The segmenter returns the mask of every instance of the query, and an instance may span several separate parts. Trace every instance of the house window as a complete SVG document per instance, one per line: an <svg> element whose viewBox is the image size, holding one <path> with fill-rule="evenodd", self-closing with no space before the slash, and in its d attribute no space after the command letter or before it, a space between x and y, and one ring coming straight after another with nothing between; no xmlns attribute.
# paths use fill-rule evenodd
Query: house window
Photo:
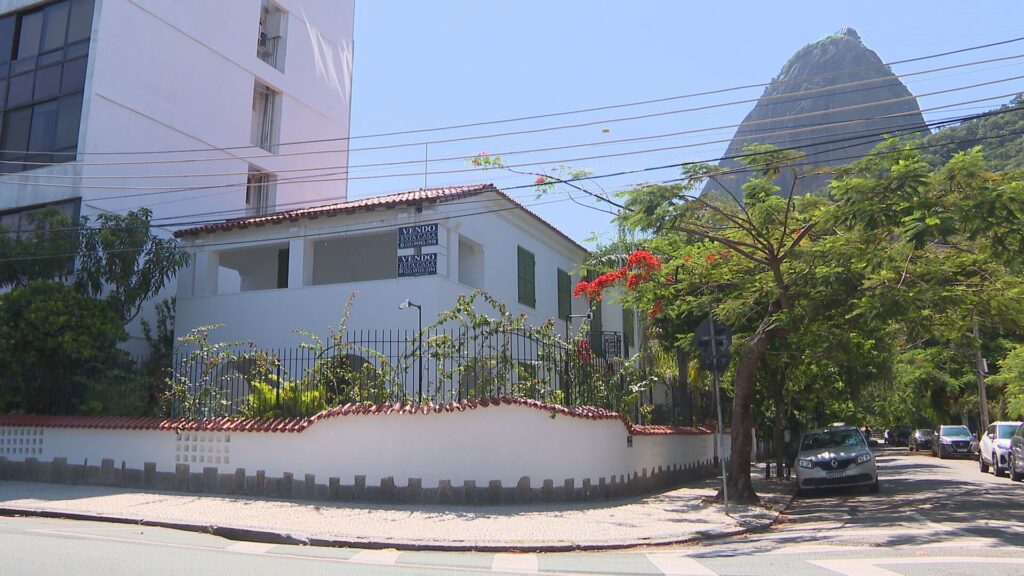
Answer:
<svg viewBox="0 0 1024 576"><path fill-rule="evenodd" d="M561 269L557 269L557 309L558 318L566 321L571 313L571 277L569 273Z"/></svg>
<svg viewBox="0 0 1024 576"><path fill-rule="evenodd" d="M93 0L62 0L31 10L0 17L0 114L2 118L0 146L4 151L0 156L0 173L16 172L50 164L76 160L79 129L94 5Z"/></svg>
<svg viewBox="0 0 1024 576"><path fill-rule="evenodd" d="M283 59L285 14L278 5L268 0L263 0L261 7L257 48L257 56L263 61L277 69L283 71L284 57Z"/></svg>
<svg viewBox="0 0 1024 576"><path fill-rule="evenodd" d="M458 244L459 248L459 257L458 280L461 283L477 289L484 289L484 254L483 247L468 239L460 235Z"/></svg>
<svg viewBox="0 0 1024 576"><path fill-rule="evenodd" d="M535 257L533 253L517 245L518 259L518 303L535 309L536 303L535 270Z"/></svg>
<svg viewBox="0 0 1024 576"><path fill-rule="evenodd" d="M598 300L591 303L592 318L590 322L590 345L593 352L600 357L605 357L604 343L603 338L602 302Z"/></svg>
<svg viewBox="0 0 1024 576"><path fill-rule="evenodd" d="M251 143L273 153L276 143L276 133L278 128L279 102L279 93L257 79L254 86L251 134Z"/></svg>
<svg viewBox="0 0 1024 576"><path fill-rule="evenodd" d="M272 174L264 171L254 166L250 166L246 187L246 206L247 214L251 216L259 216L267 214L272 211L275 199L276 177Z"/></svg>

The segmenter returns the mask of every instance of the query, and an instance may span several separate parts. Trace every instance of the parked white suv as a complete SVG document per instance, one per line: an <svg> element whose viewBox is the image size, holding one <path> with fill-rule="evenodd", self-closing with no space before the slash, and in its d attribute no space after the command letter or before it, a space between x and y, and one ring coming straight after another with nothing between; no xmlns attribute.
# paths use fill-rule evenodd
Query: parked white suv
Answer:
<svg viewBox="0 0 1024 576"><path fill-rule="evenodd" d="M984 473L991 468L994 475L1003 476L1007 471L1010 446L1010 441L1021 422L1000 421L990 424L980 439L979 470Z"/></svg>

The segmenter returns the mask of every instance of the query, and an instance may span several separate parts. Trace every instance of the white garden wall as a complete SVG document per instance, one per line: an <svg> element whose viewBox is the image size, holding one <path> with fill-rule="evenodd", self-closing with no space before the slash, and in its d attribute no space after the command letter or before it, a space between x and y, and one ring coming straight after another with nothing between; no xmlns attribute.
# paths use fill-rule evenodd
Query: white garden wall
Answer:
<svg viewBox="0 0 1024 576"><path fill-rule="evenodd" d="M0 455L6 467L29 461L32 466L66 458L67 466L107 467L105 483L125 483L108 474L131 470L215 478L236 472L240 477L293 478L324 485L330 481L339 485L442 487L463 485L515 487L529 477L529 487L538 491L548 479L550 485L564 487L569 479L574 487L638 481L627 493L653 487L646 479L662 474L662 485L670 473L709 468L714 454L714 435L700 430L629 427L613 413L573 411L507 399L497 404L473 405L437 412L320 415L315 418L268 421L220 420L210 422L205 430L175 429L175 422L152 419L0 416ZM150 429L97 429L88 426L136 427ZM283 431L239 431L242 426ZM208 481L204 491L218 491Z"/></svg>

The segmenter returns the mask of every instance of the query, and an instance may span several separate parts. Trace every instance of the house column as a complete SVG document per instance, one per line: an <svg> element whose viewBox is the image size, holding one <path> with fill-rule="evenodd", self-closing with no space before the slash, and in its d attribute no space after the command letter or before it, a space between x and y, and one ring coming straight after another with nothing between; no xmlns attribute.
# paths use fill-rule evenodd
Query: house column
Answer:
<svg viewBox="0 0 1024 576"><path fill-rule="evenodd" d="M291 238L289 242L288 275L288 288L297 288L309 285L311 284L312 268L312 255L313 251L304 238Z"/></svg>
<svg viewBox="0 0 1024 576"><path fill-rule="evenodd" d="M219 262L219 252L213 251L206 248L199 248L195 254L194 273L194 288L193 292L195 296L200 296L213 295L217 294L218 284Z"/></svg>

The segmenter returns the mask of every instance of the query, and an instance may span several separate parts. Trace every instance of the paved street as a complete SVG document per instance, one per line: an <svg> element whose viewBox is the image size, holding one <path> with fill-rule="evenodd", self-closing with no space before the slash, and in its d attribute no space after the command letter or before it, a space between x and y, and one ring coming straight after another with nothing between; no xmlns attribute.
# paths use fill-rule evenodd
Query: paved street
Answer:
<svg viewBox="0 0 1024 576"><path fill-rule="evenodd" d="M491 574L495 573L759 575L786 574L869 576L937 576L983 572L994 576L1024 573L1024 485L979 473L975 461L942 461L926 456L884 450L879 457L883 482L880 495L838 492L796 500L776 528L766 533L716 540L697 545L610 552L526 554L457 553L321 548L238 542L212 536L156 528L35 518L0 518L0 573L7 575L32 574L66 574L70 568L80 574L164 574L234 572L258 575L302 572L312 574Z"/></svg>

